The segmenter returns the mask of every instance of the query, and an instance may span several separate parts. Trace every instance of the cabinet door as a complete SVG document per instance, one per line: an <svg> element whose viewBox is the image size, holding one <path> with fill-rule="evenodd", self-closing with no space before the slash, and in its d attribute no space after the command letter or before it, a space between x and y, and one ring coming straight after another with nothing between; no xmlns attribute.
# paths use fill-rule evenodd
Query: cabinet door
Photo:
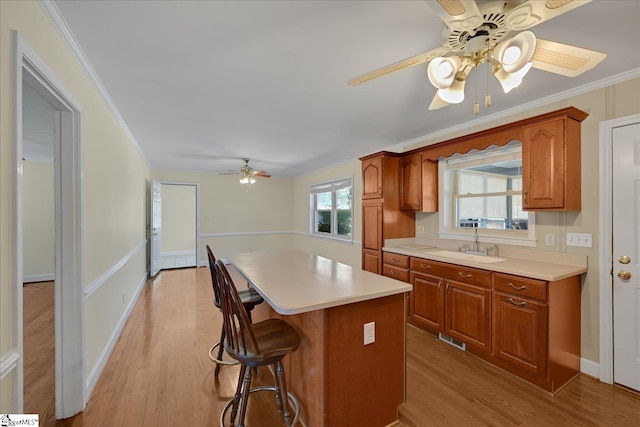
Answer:
<svg viewBox="0 0 640 427"><path fill-rule="evenodd" d="M494 303L494 355L526 370L543 376L546 372L547 312L547 306L533 301L521 299L506 294L496 293L496 299Z"/></svg>
<svg viewBox="0 0 640 427"><path fill-rule="evenodd" d="M438 162L427 159L423 159L422 162L422 212L438 212Z"/></svg>
<svg viewBox="0 0 640 427"><path fill-rule="evenodd" d="M381 274L381 266L382 264L380 255L380 251L373 251L364 249L362 253L362 268L363 270L378 274Z"/></svg>
<svg viewBox="0 0 640 427"><path fill-rule="evenodd" d="M364 270L380 274L382 273L382 228L383 202L380 200L374 200L372 201L363 201L362 230L363 263L362 267Z"/></svg>
<svg viewBox="0 0 640 427"><path fill-rule="evenodd" d="M422 208L422 180L421 155L422 154L418 153L401 158L401 181L402 189L401 210L414 211L420 211Z"/></svg>
<svg viewBox="0 0 640 427"><path fill-rule="evenodd" d="M427 327L439 331L444 331L444 279L434 276L415 273L411 273L410 280L413 287L411 294L410 319L412 323L418 326Z"/></svg>
<svg viewBox="0 0 640 427"><path fill-rule="evenodd" d="M523 133L522 157L523 169L523 206L524 210L547 209L553 209L560 210L564 209L566 161L565 156L565 120L560 118L525 127ZM580 161L579 157L575 161Z"/></svg>
<svg viewBox="0 0 640 427"><path fill-rule="evenodd" d="M491 352L491 290L451 280L447 280L445 285L446 311L445 333L463 342L469 346L487 352Z"/></svg>
<svg viewBox="0 0 640 427"><path fill-rule="evenodd" d="M363 192L362 199L383 198L383 157L379 156L362 161L363 187Z"/></svg>

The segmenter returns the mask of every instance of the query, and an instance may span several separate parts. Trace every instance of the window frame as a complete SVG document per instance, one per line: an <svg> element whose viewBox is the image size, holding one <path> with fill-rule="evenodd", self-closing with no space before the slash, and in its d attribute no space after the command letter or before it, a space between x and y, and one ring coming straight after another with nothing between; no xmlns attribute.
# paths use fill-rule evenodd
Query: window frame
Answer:
<svg viewBox="0 0 640 427"><path fill-rule="evenodd" d="M439 218L439 227L438 236L443 239L474 240L475 229L471 227L457 227L454 222L456 214L456 199L454 193L454 170L460 169L461 164L467 167L474 165L487 164L518 152L521 156L521 144L518 140L501 147L493 146L483 150L475 150L466 154L456 154L450 157L438 159L439 189L439 204L441 211ZM479 228L480 237L483 243L487 243L535 247L537 243L535 229L535 212L528 211L528 225L527 230L507 230L501 229ZM515 193L509 189L505 194L509 192ZM494 193L485 193L489 195Z"/></svg>
<svg viewBox="0 0 640 427"><path fill-rule="evenodd" d="M348 242L353 242L354 234L354 180L352 176L320 182L309 185L309 198L310 202L309 217L309 233L315 236ZM351 187L351 201L350 205L351 229L350 235L338 234L337 226L338 224L338 211L343 211L347 209L337 209L336 191L342 189ZM331 192L332 205L331 210L331 232L326 232L318 231L316 227L317 199L316 194L325 192Z"/></svg>

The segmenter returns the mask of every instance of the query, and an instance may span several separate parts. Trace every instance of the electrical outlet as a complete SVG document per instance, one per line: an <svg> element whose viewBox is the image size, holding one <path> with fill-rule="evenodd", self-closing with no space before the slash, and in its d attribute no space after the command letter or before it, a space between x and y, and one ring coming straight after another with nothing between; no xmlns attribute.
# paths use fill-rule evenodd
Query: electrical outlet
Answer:
<svg viewBox="0 0 640 427"><path fill-rule="evenodd" d="M418 225L417 227L416 225L416 233L419 234L424 234L424 226L422 226Z"/></svg>
<svg viewBox="0 0 640 427"><path fill-rule="evenodd" d="M370 322L365 324L364 325L364 345L366 345L371 344L375 342L375 322Z"/></svg>
<svg viewBox="0 0 640 427"><path fill-rule="evenodd" d="M545 242L546 246L555 246L555 234L551 233L545 235Z"/></svg>

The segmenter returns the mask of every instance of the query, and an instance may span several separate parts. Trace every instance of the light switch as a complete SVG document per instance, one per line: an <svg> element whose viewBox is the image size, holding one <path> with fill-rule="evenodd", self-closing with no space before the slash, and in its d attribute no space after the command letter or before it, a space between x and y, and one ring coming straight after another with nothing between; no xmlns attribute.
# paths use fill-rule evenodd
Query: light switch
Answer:
<svg viewBox="0 0 640 427"><path fill-rule="evenodd" d="M364 325L364 345L366 345L371 344L375 342L375 322L370 322L365 324Z"/></svg>

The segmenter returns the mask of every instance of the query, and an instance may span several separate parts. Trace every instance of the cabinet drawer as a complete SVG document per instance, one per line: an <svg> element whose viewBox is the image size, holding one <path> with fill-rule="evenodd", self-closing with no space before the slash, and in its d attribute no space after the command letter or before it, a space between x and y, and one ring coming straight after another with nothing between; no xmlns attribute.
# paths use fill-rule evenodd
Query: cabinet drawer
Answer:
<svg viewBox="0 0 640 427"><path fill-rule="evenodd" d="M438 274L442 271L445 264L435 261L425 259L421 258L411 257L410 260L410 270L422 273L433 274Z"/></svg>
<svg viewBox="0 0 640 427"><path fill-rule="evenodd" d="M491 273L490 271L449 264L445 264L445 269L439 273L448 278L468 284L471 284L489 288L491 287Z"/></svg>
<svg viewBox="0 0 640 427"><path fill-rule="evenodd" d="M383 252L383 262L386 264L406 269L409 268L409 256L388 252Z"/></svg>
<svg viewBox="0 0 640 427"><path fill-rule="evenodd" d="M383 264L383 275L392 278L409 283L409 269L393 266L395 265Z"/></svg>
<svg viewBox="0 0 640 427"><path fill-rule="evenodd" d="M510 294L521 297L525 297L535 299L543 302L547 300L547 282L539 280L503 274L501 273L494 273L493 280L494 286L494 290L501 292Z"/></svg>

